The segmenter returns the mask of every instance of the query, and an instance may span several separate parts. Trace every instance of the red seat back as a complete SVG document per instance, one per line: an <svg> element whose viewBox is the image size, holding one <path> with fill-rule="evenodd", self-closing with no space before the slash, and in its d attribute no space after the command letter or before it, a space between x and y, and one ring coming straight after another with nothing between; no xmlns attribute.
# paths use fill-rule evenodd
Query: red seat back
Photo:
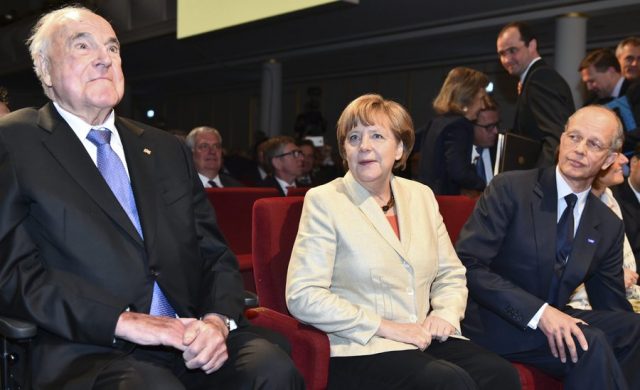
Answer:
<svg viewBox="0 0 640 390"><path fill-rule="evenodd" d="M253 231L252 235L253 249L253 264L256 287L261 306L289 315L285 301L285 291L287 270L293 246L297 233L304 197L285 197L260 199L255 202L253 210Z"/></svg>
<svg viewBox="0 0 640 390"><path fill-rule="evenodd" d="M213 206L216 212L218 226L225 237L232 252L238 255L251 254L252 209L255 201L259 198L280 196L275 188L226 187L225 188L207 188L206 190L209 201Z"/></svg>
<svg viewBox="0 0 640 390"><path fill-rule="evenodd" d="M438 203L441 214L451 240L454 246L458 238L460 231L472 212L476 204L477 198L472 198L465 196L437 195L436 199Z"/></svg>
<svg viewBox="0 0 640 390"><path fill-rule="evenodd" d="M295 188L290 188L287 192L287 196L304 196L306 193L310 188L311 187L293 187Z"/></svg>

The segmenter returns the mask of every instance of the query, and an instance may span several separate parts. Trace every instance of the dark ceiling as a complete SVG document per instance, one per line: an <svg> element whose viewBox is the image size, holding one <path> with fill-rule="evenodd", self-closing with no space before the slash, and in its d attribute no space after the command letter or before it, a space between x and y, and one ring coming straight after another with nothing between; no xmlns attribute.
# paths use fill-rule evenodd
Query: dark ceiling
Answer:
<svg viewBox="0 0 640 390"><path fill-rule="evenodd" d="M529 20L539 33L539 46L544 53L553 50L556 17L571 12L580 12L588 17L588 47L611 46L624 36L639 34L640 4L637 0L562 1L488 0L483 1L463 0L436 1L426 0L361 0L356 4L323 7L243 25L180 40L176 39L176 0L94 0L83 2L111 21L123 44L122 57L128 84L134 96L175 91L202 91L231 88L260 82L262 64L272 58L282 63L284 83L366 73L485 61L495 58L495 36L501 25L514 20ZM15 91L37 88L24 44L29 29L43 8L59 5L60 1L28 0L3 0L0 9L2 16L13 12L14 20L8 22L4 17L0 31L0 83Z"/></svg>

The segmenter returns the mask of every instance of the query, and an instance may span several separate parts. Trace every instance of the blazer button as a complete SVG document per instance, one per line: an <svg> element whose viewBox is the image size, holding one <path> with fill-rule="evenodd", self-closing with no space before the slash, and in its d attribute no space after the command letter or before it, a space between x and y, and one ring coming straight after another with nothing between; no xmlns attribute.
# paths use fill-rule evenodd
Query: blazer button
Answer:
<svg viewBox="0 0 640 390"><path fill-rule="evenodd" d="M156 277L156 279L159 275L160 274L158 270L157 269L152 267L152 268L149 269L150 272L152 276Z"/></svg>

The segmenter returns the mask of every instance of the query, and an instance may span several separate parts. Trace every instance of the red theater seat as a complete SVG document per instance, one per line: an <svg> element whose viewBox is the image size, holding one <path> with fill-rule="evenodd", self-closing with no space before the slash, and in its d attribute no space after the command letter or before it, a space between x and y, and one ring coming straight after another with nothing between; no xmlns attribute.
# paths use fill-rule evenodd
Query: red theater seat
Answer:
<svg viewBox="0 0 640 390"><path fill-rule="evenodd" d="M279 196L277 190L273 188L229 187L225 188L206 188L208 198L215 210L218 224L232 251L237 257L245 289L250 291L255 292L254 278L252 269L251 248L252 210L253 204L258 198Z"/></svg>
<svg viewBox="0 0 640 390"><path fill-rule="evenodd" d="M476 199L465 196L448 196L440 195L435 197L438 202L441 214L452 242L455 244L459 236L460 231L475 207ZM537 369L523 364L513 363L518 370L523 390L558 390L562 389L562 382L559 381L545 374L541 371Z"/></svg>
<svg viewBox="0 0 640 390"><path fill-rule="evenodd" d="M285 301L285 290L287 269L291 253L297 232L304 197L288 197L261 199L255 202L253 213L253 250L254 272L256 287L261 306L280 312L296 324L307 339L304 346L292 345L293 360L303 376L308 389L315 390L325 389L327 385L329 358L329 343L326 334L312 327L301 324L289 315Z"/></svg>

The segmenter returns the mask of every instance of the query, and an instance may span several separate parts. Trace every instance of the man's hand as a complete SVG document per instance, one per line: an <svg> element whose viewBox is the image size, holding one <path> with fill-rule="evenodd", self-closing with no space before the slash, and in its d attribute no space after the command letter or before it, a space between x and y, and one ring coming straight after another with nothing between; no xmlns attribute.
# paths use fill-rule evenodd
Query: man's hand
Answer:
<svg viewBox="0 0 640 390"><path fill-rule="evenodd" d="M638 278L638 273L635 272L629 269L624 268L626 269L623 269L624 273L624 282L625 288L629 288L636 284L637 284Z"/></svg>
<svg viewBox="0 0 640 390"><path fill-rule="evenodd" d="M448 337L456 332L456 328L451 324L445 320L441 318L434 315L430 315L423 321L422 325L432 336L432 337L437 339L441 342L447 341Z"/></svg>
<svg viewBox="0 0 640 390"><path fill-rule="evenodd" d="M423 326L413 323L400 323L383 319L376 333L376 335L392 340L415 345L422 351L423 351L430 345L432 336Z"/></svg>
<svg viewBox="0 0 640 390"><path fill-rule="evenodd" d="M572 317L549 305L544 310L537 326L546 336L553 356L560 359L564 364L566 361L566 353L565 346L569 351L572 360L575 364L578 359L577 350L572 336L575 336L579 344L583 351L588 350L588 344L581 329L576 325L579 323L588 324L582 320Z"/></svg>
<svg viewBox="0 0 640 390"><path fill-rule="evenodd" d="M224 363L228 357L226 341L229 331L221 318L215 315L207 315L202 321L193 321L185 325L185 330L183 338L183 344L188 347L183 351L183 358L188 369L200 369L209 374L219 369Z"/></svg>
<svg viewBox="0 0 640 390"><path fill-rule="evenodd" d="M147 314L130 312L123 312L120 316L116 325L115 336L138 345L160 345L172 347L182 351L186 349L183 339L185 327L196 319L179 319L167 317L153 316Z"/></svg>

